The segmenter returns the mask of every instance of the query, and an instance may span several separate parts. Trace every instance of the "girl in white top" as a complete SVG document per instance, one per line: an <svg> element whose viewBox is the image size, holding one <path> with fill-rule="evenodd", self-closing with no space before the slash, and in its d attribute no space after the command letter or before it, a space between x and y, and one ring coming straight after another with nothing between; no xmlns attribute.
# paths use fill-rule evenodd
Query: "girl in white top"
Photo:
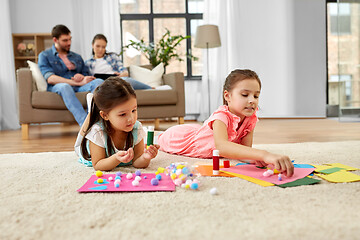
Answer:
<svg viewBox="0 0 360 240"><path fill-rule="evenodd" d="M150 160L157 156L159 145L152 145L146 149L143 140L145 133L140 122L137 119L137 106L136 95L130 84L118 77L110 77L95 89L92 103L91 110L79 132L77 140L75 144L75 152L81 157L79 161L89 166L93 166L95 170L109 171L118 166L127 165L132 165L137 168L144 168L148 167Z"/></svg>

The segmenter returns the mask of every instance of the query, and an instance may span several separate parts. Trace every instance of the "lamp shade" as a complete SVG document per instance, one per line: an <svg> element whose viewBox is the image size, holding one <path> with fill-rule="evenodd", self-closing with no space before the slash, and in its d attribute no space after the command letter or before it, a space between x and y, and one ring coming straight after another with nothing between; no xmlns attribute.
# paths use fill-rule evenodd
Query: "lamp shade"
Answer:
<svg viewBox="0 0 360 240"><path fill-rule="evenodd" d="M213 48L221 46L220 36L219 33L218 26L214 25L202 25L197 27L195 43L194 46L198 48Z"/></svg>

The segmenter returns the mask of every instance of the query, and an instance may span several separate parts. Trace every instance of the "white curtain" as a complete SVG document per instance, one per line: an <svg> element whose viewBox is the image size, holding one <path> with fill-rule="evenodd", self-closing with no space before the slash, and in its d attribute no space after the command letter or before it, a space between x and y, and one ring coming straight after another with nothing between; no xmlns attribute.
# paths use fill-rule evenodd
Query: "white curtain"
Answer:
<svg viewBox="0 0 360 240"><path fill-rule="evenodd" d="M85 60L91 58L91 42L94 36L99 33L104 34L108 40L107 51L119 53L121 49L120 17L119 12L118 0L108 0L104 1L94 0L78 0L76 1L72 1L74 18L74 29L70 29L74 40L72 44L72 50L80 54Z"/></svg>
<svg viewBox="0 0 360 240"><path fill-rule="evenodd" d="M200 121L206 120L209 116L208 108L209 104L209 93L210 95L210 114L220 106L223 104L222 95L222 89L226 77L230 72L232 70L238 66L240 55L238 54L239 50L239 45L237 42L241 35L237 28L240 17L237 10L240 6L239 0L228 0L224 1L220 0L205 0L204 5L204 24L213 24L218 26L221 40L221 47L209 49L209 56L207 56L206 50L203 50L204 67L202 80L202 96L200 117L197 119ZM209 70L210 92L208 92L208 86L207 65L206 60L209 57Z"/></svg>
<svg viewBox="0 0 360 240"><path fill-rule="evenodd" d="M16 129L20 127L17 113L18 111L17 102L16 83L13 58L12 43L10 17L9 0L2 0L0 3L0 17L1 27L0 42L0 46L2 46L0 54L1 54L0 61L0 130L12 129ZM9 46L11 47L4 47Z"/></svg>
<svg viewBox="0 0 360 240"><path fill-rule="evenodd" d="M213 24L219 27L222 46L218 48L209 49L209 69L211 108L212 113L222 102L222 88L225 78L234 68L247 68L256 71L262 82L262 92L260 96L258 116L265 117L325 117L326 111L326 27L325 18L326 6L322 0L275 0L271 1L265 0L204 0L204 24ZM202 87L202 103L200 121L208 118L208 102L206 64L206 56L205 54Z"/></svg>

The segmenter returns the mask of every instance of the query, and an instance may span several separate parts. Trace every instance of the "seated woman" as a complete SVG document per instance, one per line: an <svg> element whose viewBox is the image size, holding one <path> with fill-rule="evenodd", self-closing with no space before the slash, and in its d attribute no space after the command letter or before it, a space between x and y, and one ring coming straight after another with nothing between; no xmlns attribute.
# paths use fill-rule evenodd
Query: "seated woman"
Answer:
<svg viewBox="0 0 360 240"><path fill-rule="evenodd" d="M122 62L119 57L116 53L107 53L106 51L107 41L106 37L102 34L98 34L93 37L92 43L92 53L93 57L85 61L85 65L89 68L89 70L92 75L99 74L100 79L102 74L106 79L106 74L119 76L126 81L130 83L135 90L140 89L151 89L151 86L148 85L134 79L130 78L127 69L123 66Z"/></svg>

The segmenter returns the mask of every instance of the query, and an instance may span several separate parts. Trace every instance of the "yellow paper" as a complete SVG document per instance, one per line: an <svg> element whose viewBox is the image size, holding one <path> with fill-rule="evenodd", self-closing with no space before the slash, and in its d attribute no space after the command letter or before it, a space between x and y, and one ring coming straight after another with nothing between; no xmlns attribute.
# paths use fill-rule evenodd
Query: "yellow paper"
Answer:
<svg viewBox="0 0 360 240"><path fill-rule="evenodd" d="M360 176L350 172L344 171L339 171L334 173L328 174L314 174L330 182L338 183L351 182L360 181Z"/></svg>
<svg viewBox="0 0 360 240"><path fill-rule="evenodd" d="M314 166L316 168L315 171L316 172L321 171L327 169L334 168L334 166L324 165L311 165Z"/></svg>
<svg viewBox="0 0 360 240"><path fill-rule="evenodd" d="M360 170L357 168L352 167L339 163L334 163L330 164L326 164L331 166L334 167L343 168L345 170L351 171Z"/></svg>
<svg viewBox="0 0 360 240"><path fill-rule="evenodd" d="M223 172L233 176L241 178L250 182L252 182L265 187L270 186L274 186L274 184L269 182L267 182L262 180L247 176L239 174L226 171L220 170L220 172Z"/></svg>

